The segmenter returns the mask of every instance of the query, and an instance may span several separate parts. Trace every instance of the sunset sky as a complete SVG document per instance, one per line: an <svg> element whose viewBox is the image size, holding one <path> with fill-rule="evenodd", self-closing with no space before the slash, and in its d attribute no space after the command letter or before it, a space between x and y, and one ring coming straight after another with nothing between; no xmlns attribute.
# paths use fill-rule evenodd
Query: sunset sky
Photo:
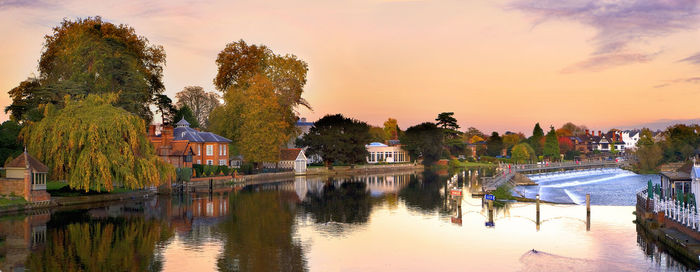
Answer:
<svg viewBox="0 0 700 272"><path fill-rule="evenodd" d="M328 113L341 113L379 126L389 117L397 118L402 129L424 121L433 121L439 112L453 111L462 128L473 126L485 132L510 130L530 133L535 122L557 126L569 121L596 129L631 126L665 119L678 120L700 119L700 1L515 0L511 1L391 1L371 0L349 1L226 1L203 4L193 1L67 1L59 5L53 2L0 0L0 108L11 104L7 92L36 71L44 36L63 19L98 15L109 22L128 24L153 44L164 46L167 56L164 81L167 93L171 98L186 85L199 85L212 92L216 55L227 43L241 39L249 43L268 45L277 54L293 54L309 63L309 74L304 96L313 106L313 111L302 111L302 116L314 120ZM0 121L9 118L2 112Z"/></svg>

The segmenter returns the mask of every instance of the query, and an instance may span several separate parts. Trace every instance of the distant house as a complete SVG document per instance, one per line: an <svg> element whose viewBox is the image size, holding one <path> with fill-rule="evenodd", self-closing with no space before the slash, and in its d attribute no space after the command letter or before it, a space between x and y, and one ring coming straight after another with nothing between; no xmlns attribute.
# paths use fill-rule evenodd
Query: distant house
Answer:
<svg viewBox="0 0 700 272"><path fill-rule="evenodd" d="M593 131L590 135L586 129L586 134L584 137L584 141L586 142L589 151L593 151L608 152L612 151L613 149L623 154L625 150L625 144L623 140L620 132L616 131L612 131L604 134L599 130L597 136Z"/></svg>
<svg viewBox="0 0 700 272"><path fill-rule="evenodd" d="M574 146L574 150L575 150L583 154L589 153L588 152L588 146L587 142L580 137L576 136L569 136L569 138L573 144Z"/></svg>
<svg viewBox="0 0 700 272"><path fill-rule="evenodd" d="M210 132L204 132L188 127L191 125L183 119L176 123L176 128L166 126L161 129L161 135L156 135L156 125L149 126L148 136L161 158L177 167L189 167L193 164L222 165L229 165L229 155L228 144L233 142L226 138Z"/></svg>
<svg viewBox="0 0 700 272"><path fill-rule="evenodd" d="M695 168L693 163L687 163L674 171L660 171L661 181L661 186L664 193L663 197L666 198L675 197L677 193L685 194L691 192L691 172Z"/></svg>
<svg viewBox="0 0 700 272"><path fill-rule="evenodd" d="M373 142L365 146L369 154L366 159L367 163L373 164L383 162L390 163L394 163L409 162L410 158L407 152L402 149L400 145L388 145L381 143L377 142Z"/></svg>
<svg viewBox="0 0 700 272"><path fill-rule="evenodd" d="M636 144L640 138L640 131L638 130L625 130L627 131L622 131L622 139L625 144L625 149L628 150L635 150L636 148Z"/></svg>
<svg viewBox="0 0 700 272"><path fill-rule="evenodd" d="M468 153L472 155L470 156L475 158L478 157L477 154L478 149L481 148L486 149L487 142L485 141L478 141L476 142L470 143L466 143L466 146L468 150Z"/></svg>
<svg viewBox="0 0 700 272"><path fill-rule="evenodd" d="M48 167L30 155L26 151L5 165L6 174L6 178L0 179L0 195L13 195L22 196L26 201L34 203L38 202L41 203L50 201L50 196L46 191L47 176L49 171Z"/></svg>

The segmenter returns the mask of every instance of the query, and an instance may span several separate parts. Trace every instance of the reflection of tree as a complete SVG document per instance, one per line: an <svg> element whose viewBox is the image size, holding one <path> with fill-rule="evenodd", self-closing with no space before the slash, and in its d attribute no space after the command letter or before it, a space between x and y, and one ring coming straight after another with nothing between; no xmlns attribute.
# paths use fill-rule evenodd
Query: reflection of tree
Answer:
<svg viewBox="0 0 700 272"><path fill-rule="evenodd" d="M301 246L298 241L293 240L293 228L295 217L295 213L290 205L282 199L281 192L242 192L236 195L232 195L230 201L230 215L220 224L216 227L222 234L225 243L223 251L217 262L220 271L305 271L305 263Z"/></svg>
<svg viewBox="0 0 700 272"><path fill-rule="evenodd" d="M424 212L432 212L439 208L443 205L443 198L440 194L440 190L442 190L445 183L445 180L435 173L430 171L425 171L423 174L423 179L421 183L417 175L411 175L408 185L399 192L399 197L404 200L407 206L414 209L417 209Z"/></svg>
<svg viewBox="0 0 700 272"><path fill-rule="evenodd" d="M344 182L337 188L332 181L323 186L322 192L318 194L308 194L306 200L302 205L305 211L312 214L316 223L336 222L347 223L363 223L367 222L372 206L369 190L367 188L367 184L363 182Z"/></svg>
<svg viewBox="0 0 700 272"><path fill-rule="evenodd" d="M33 252L27 260L27 265L31 271L129 271L162 270L162 258L155 254L157 245L169 239L173 233L164 222L152 221L147 221L142 217L90 220L67 224L61 224L48 230L46 244L38 250Z"/></svg>

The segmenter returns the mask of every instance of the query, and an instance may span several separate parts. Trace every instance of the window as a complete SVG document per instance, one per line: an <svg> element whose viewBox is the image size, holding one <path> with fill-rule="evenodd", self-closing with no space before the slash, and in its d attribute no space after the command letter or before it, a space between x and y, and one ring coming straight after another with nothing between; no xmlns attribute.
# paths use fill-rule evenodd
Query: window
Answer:
<svg viewBox="0 0 700 272"><path fill-rule="evenodd" d="M201 160L197 160L197 164L201 164Z"/></svg>
<svg viewBox="0 0 700 272"><path fill-rule="evenodd" d="M219 151L219 156L222 156L223 154L223 149L221 144L218 145L219 149L218 147Z"/></svg>
<svg viewBox="0 0 700 272"><path fill-rule="evenodd" d="M226 152L227 146L225 143L223 146L223 155L227 155Z"/></svg>
<svg viewBox="0 0 700 272"><path fill-rule="evenodd" d="M213 165L213 160L207 160L206 163L207 161L207 165Z"/></svg>
<svg viewBox="0 0 700 272"><path fill-rule="evenodd" d="M184 162L192 162L192 156L190 155L186 155L184 158Z"/></svg>
<svg viewBox="0 0 700 272"><path fill-rule="evenodd" d="M219 165L226 165L226 160L221 159L220 161L219 159Z"/></svg>
<svg viewBox="0 0 700 272"><path fill-rule="evenodd" d="M392 156L392 152L385 152L386 159L387 158L391 158Z"/></svg>
<svg viewBox="0 0 700 272"><path fill-rule="evenodd" d="M376 161L376 154L375 152L371 152L370 154L370 158L369 161L372 162Z"/></svg>
<svg viewBox="0 0 700 272"><path fill-rule="evenodd" d="M212 156L213 154L213 145L206 145L206 155L208 156Z"/></svg>
<svg viewBox="0 0 700 272"><path fill-rule="evenodd" d="M201 145L197 145L197 155L200 156L201 156Z"/></svg>

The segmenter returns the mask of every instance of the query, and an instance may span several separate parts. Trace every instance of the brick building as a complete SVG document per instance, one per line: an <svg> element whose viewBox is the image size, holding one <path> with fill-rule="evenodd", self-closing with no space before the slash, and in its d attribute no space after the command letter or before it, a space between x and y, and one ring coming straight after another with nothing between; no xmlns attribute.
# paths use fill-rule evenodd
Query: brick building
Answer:
<svg viewBox="0 0 700 272"><path fill-rule="evenodd" d="M166 126L161 129L161 134L157 136L156 125L149 126L149 138L161 158L177 167L190 167L194 164L223 165L229 165L229 154L228 145L231 140L210 132L203 132L196 129L190 128L190 124L186 120L182 119L177 123L175 128Z"/></svg>
<svg viewBox="0 0 700 272"><path fill-rule="evenodd" d="M49 202L50 196L46 191L46 186L48 171L48 167L30 155L26 151L5 165L6 174L6 178L0 179L0 195L9 195L13 194L18 196L22 196L26 201L35 203L38 202Z"/></svg>

